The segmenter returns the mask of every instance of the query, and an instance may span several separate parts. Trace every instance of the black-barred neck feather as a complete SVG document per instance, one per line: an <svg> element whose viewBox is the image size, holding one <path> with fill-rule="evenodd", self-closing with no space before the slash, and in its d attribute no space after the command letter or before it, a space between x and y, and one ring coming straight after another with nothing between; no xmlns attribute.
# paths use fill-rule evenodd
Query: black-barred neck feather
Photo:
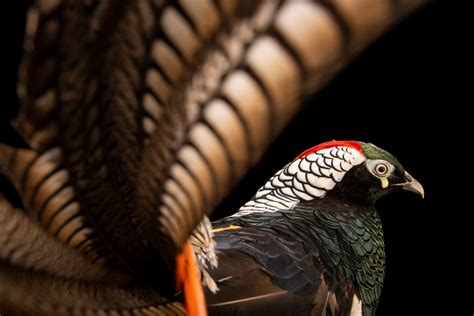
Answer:
<svg viewBox="0 0 474 316"><path fill-rule="evenodd" d="M281 169L262 187L257 192L253 198L240 208L239 212L232 216L241 216L257 212L269 212L276 211L280 209L290 209L296 204L302 201L309 201L322 198L340 182L348 171L353 167L361 164L366 160L365 156L358 150L352 147L341 146L329 147L296 159Z"/></svg>

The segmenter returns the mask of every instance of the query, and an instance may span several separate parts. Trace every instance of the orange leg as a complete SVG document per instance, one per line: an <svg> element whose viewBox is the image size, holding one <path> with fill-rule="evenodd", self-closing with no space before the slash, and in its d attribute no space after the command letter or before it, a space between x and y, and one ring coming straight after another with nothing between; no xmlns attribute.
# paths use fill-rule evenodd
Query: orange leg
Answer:
<svg viewBox="0 0 474 316"><path fill-rule="evenodd" d="M204 295L195 260L192 247L189 243L186 243L181 254L176 257L176 273L177 289L183 288L185 301L185 307L189 316L207 316L207 308Z"/></svg>

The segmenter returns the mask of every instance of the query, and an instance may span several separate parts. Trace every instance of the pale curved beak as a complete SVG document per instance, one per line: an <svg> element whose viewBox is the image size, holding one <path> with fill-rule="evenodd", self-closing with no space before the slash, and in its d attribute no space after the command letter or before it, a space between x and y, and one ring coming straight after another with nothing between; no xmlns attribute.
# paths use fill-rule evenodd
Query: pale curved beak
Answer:
<svg viewBox="0 0 474 316"><path fill-rule="evenodd" d="M394 184L397 186L400 186L402 189L419 194L424 200L424 191L423 187L420 183L419 181L418 181L407 172L405 170L405 176L406 182L398 184Z"/></svg>

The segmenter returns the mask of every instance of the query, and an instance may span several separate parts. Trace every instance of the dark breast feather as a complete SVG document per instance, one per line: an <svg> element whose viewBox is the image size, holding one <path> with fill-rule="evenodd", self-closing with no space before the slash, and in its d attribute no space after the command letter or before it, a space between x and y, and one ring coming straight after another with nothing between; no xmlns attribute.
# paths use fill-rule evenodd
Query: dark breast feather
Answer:
<svg viewBox="0 0 474 316"><path fill-rule="evenodd" d="M336 315L348 314L356 288L353 282L353 271L343 258L346 254L337 230L325 229L321 224L317 224L314 215L309 220L309 210L302 206L294 210L270 213L257 213L241 217L230 217L217 222L215 227L225 227L231 224L241 226L240 228L221 231L216 234L217 249L221 268L211 272L221 290L215 295L208 293L211 310L218 314L223 311L235 310L247 315L247 309L260 307L267 311L263 306L272 306L283 315L310 314L321 315L326 309ZM291 310L286 310L286 304L293 306ZM294 309L294 305L302 309Z"/></svg>

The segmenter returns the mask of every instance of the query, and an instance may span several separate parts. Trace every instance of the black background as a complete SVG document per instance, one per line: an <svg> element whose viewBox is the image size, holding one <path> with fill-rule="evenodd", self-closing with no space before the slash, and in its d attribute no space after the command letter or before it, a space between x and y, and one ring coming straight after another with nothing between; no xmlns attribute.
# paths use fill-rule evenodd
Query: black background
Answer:
<svg viewBox="0 0 474 316"><path fill-rule="evenodd" d="M468 137L472 116L467 114L467 108L472 105L472 99L466 99L468 82L472 72L468 67L466 50L468 39L465 22L460 16L464 9L460 6L438 1L431 4L408 19L365 51L323 91L309 101L306 107L272 146L261 162L218 209L214 216L220 217L234 212L244 202L277 170L305 149L321 142L334 139L352 139L370 142L391 152L398 157L407 170L423 184L426 194L425 201L407 192L387 197L378 203L385 231L387 262L386 280L381 303L377 315L457 315L456 309L465 306L473 313L472 261L472 232L465 228L471 222L472 203L467 203L470 197L464 193L472 188L471 179L472 151ZM3 59L2 103L0 107L0 141L15 144L20 142L7 124L17 114L18 106L15 91L17 67L22 50L25 4L20 1L11 8L3 48ZM8 194L13 196L4 179L0 179Z"/></svg>

